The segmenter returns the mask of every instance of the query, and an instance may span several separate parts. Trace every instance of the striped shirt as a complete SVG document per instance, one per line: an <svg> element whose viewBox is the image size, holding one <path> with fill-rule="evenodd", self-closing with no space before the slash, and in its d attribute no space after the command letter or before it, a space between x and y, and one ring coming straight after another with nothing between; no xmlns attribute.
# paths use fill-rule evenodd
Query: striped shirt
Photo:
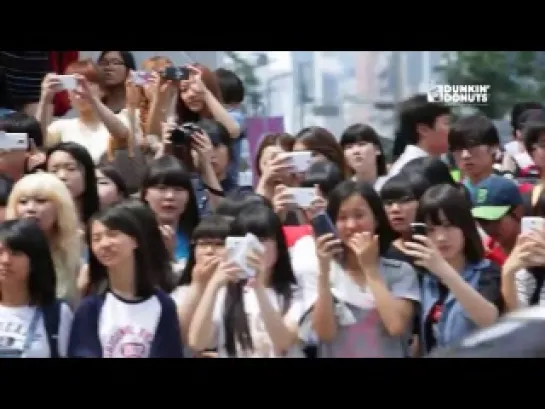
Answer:
<svg viewBox="0 0 545 409"><path fill-rule="evenodd" d="M518 302L521 307L529 306L530 300L536 289L537 280L536 280L535 276L525 269L518 271L515 276L515 282ZM545 284L541 289L539 293L538 303L537 304L541 305L545 305Z"/></svg>
<svg viewBox="0 0 545 409"><path fill-rule="evenodd" d="M0 67L4 72L4 81L9 101L17 108L29 103L38 102L40 98L41 88L41 83L44 77L50 70L49 55L49 51L0 51Z"/></svg>

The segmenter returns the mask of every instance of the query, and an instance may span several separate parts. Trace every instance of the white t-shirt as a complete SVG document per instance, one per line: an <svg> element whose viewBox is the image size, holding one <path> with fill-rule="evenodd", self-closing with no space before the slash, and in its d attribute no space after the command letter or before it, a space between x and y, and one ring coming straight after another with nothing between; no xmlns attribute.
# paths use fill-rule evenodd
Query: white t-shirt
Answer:
<svg viewBox="0 0 545 409"><path fill-rule="evenodd" d="M156 295L141 301L133 301L125 300L108 291L101 310L99 320L99 338L102 345L104 358L149 358L151 344L156 334L157 327L161 316L162 306Z"/></svg>
<svg viewBox="0 0 545 409"><path fill-rule="evenodd" d="M178 287L171 293L171 297L172 297L177 307L178 307L184 302L190 287L189 285L183 285ZM184 357L195 357L195 352L188 346L184 344L184 352L183 350Z"/></svg>
<svg viewBox="0 0 545 409"><path fill-rule="evenodd" d="M0 349L21 352L25 341L28 329L36 311L36 307L32 306L10 307L0 305ZM28 349L22 356L22 358L50 358L51 354L47 337L44 320L42 315L37 325L33 339ZM71 327L73 318L73 314L68 306L64 302L61 306L58 336L58 348L59 356L66 358Z"/></svg>
<svg viewBox="0 0 545 409"><path fill-rule="evenodd" d="M403 153L391 167L387 176L380 179L376 181L375 185L375 189L378 193L387 181L391 178L399 174L405 165L415 159L429 156L429 154L418 146L414 145L407 145Z"/></svg>
<svg viewBox="0 0 545 409"><path fill-rule="evenodd" d="M110 136L110 133L102 122L98 123L95 127L90 127L81 122L78 118L63 119L54 120L49 126L47 130L48 134L59 136L58 140L65 142L75 142L85 147L91 155L95 163L98 163L101 158L107 150ZM129 129L129 121L127 115L122 112L116 115Z"/></svg>
<svg viewBox="0 0 545 409"><path fill-rule="evenodd" d="M256 295L253 289L249 287L245 287L243 291L243 297L244 307L247 317L254 348L254 352L244 352L239 349L237 353L237 357L259 358L278 358L282 357L291 358L302 358L304 355L299 345L294 345L284 356L280 356L275 353L273 345L261 316ZM224 314L226 287L219 289L213 314L213 320L215 327L215 331L219 357L229 357L225 349ZM302 302L299 291L295 290L292 297L289 308L284 318L297 323L301 317L302 311ZM282 307L280 297L273 289L268 288L266 291L273 306L277 311L281 311Z"/></svg>

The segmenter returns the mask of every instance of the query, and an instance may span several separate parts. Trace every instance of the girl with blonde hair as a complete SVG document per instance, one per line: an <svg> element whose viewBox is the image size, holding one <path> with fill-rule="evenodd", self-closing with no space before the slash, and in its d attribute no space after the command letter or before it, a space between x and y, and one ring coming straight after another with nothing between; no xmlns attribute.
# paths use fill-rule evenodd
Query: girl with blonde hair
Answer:
<svg viewBox="0 0 545 409"><path fill-rule="evenodd" d="M57 281L56 291L57 297L64 299L72 305L76 303L78 297L77 286L77 277L82 266L81 256L82 252L82 240L79 225L78 213L71 195L64 183L54 175L47 173L28 174L16 183L9 198L6 210L6 219L31 218L37 221L47 237L56 271Z"/></svg>

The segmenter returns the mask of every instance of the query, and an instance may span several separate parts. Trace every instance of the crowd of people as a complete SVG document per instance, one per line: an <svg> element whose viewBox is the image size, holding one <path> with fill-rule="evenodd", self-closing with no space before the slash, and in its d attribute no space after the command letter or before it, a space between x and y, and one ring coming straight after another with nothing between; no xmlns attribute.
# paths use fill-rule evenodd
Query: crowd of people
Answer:
<svg viewBox="0 0 545 409"><path fill-rule="evenodd" d="M490 328L504 313L545 302L545 191L545 108L539 103L515 103L512 116L513 141L504 148L492 120L476 113L451 122L450 108L418 94L401 103L396 143L397 157L389 164L377 132L367 124L352 124L340 136L313 125L293 134L264 134L255 158L256 186L238 186L240 143L245 137L243 83L235 73L225 69L213 71L199 64L175 68L167 57L152 57L137 68L130 51L103 51L97 61L86 60L69 63L64 75L49 73L42 78L40 94L0 106L0 357L130 357L134 358L297 357L384 357L417 358L457 343L480 328ZM64 117L54 117L52 99L67 91L73 109Z"/></svg>

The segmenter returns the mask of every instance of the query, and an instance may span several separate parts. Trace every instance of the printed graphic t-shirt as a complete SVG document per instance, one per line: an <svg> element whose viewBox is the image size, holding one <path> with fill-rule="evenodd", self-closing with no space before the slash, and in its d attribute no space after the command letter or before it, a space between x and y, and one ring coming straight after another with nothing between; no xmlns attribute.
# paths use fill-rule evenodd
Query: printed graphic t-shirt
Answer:
<svg viewBox="0 0 545 409"><path fill-rule="evenodd" d="M0 357L2 354L21 353L30 325L36 311L36 307L32 306L10 307L0 305ZM51 355L44 322L43 314L37 324L34 336L27 351L22 356L22 358L50 358ZM73 315L68 306L64 302L61 306L58 337L58 349L60 358L67 355L68 344Z"/></svg>

